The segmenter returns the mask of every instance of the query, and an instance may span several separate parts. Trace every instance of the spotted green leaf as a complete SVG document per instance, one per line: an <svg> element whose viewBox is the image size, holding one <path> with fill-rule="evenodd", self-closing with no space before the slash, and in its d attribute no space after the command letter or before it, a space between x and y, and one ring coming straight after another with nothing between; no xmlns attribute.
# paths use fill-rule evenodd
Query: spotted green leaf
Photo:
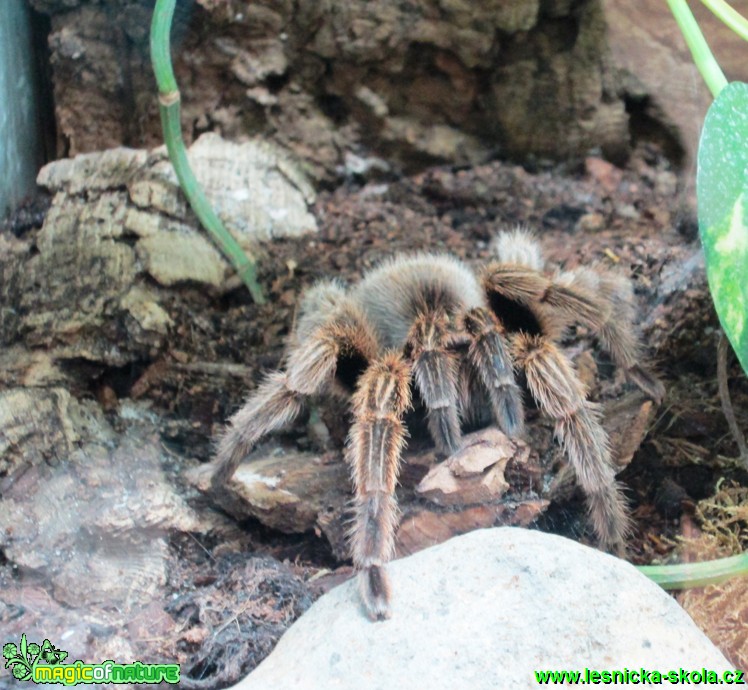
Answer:
<svg viewBox="0 0 748 690"><path fill-rule="evenodd" d="M702 133L698 155L697 190L699 228L706 259L707 275L711 292L721 324L744 369L748 374L748 84L733 82L724 87L708 110Z"/></svg>

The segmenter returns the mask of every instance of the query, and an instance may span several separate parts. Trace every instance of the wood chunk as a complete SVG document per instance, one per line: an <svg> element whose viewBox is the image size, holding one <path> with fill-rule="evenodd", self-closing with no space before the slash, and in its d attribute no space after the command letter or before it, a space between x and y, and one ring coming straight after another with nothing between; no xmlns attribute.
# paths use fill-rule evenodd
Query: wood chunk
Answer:
<svg viewBox="0 0 748 690"><path fill-rule="evenodd" d="M544 479L548 471L538 460L538 449L543 456L547 448L532 448L522 440L512 440L493 426L464 436L463 449L440 463L433 449L405 455L397 499L404 516L398 534L398 553L409 553L473 529L500 524L530 524L559 492L558 480L544 490ZM351 495L349 471L341 455L334 452L326 455L286 450L268 445L257 450L238 469L220 499L223 509L238 519L253 517L270 527L288 533L314 531L328 540L335 555L340 559L348 558L349 506ZM637 391L608 406L605 412L605 423L619 465L627 464L645 436L653 404ZM213 465L204 465L188 473L188 480L202 492L208 491ZM567 473L569 492L577 488L572 473ZM535 440L551 443L551 438L540 435ZM423 499L430 501L435 507L423 508Z"/></svg>
<svg viewBox="0 0 748 690"><path fill-rule="evenodd" d="M351 526L351 513L349 509L350 502L344 502L318 515L317 524L315 531L318 537L323 535L328 541L335 557L340 560L350 559L349 541L348 537Z"/></svg>
<svg viewBox="0 0 748 690"><path fill-rule="evenodd" d="M177 74L191 74L179 84L193 120L202 130L211 122L232 141L246 136L245 98L267 119L274 140L292 151L318 180L334 181L341 173L343 152L361 150L364 140L406 169L421 169L429 161L463 165L486 160L495 145L518 161L531 154L557 159L582 156L593 147L601 148L607 158L620 158L629 148L628 120L619 76L607 57L606 29L600 6L578 6L568 0L475 3L449 2L438 12L425 11L421 3L357 0L346 4L345 20L319 2L299 13L293 3L254 2L239 13L226 0L200 0L210 31L209 47L201 42L197 27L185 26L185 39L191 50L175 55ZM49 42L54 69L55 115L60 139L72 154L103 149L129 141L161 142L161 126L149 99L152 89L143 51L127 51L119 39L122 34L139 44L147 21L144 3L128 3L119 8L113 22L111 8L78 0L32 0L35 8L54 17ZM508 41L521 40L527 49L521 60L506 61L496 46L496 30ZM318 96L332 93L350 125L343 128ZM238 178L236 154L224 163L220 183L226 186ZM574 42L558 41L558 25L575 21ZM309 57L337 66L328 72L306 67ZM416 44L431 57L414 61L407 56ZM212 191L200 177L204 166L191 162L201 185ZM217 93L235 95L217 108ZM131 74L124 86L112 75ZM276 208L286 210L289 204L282 198ZM286 35L296 37L291 51ZM407 65L408 79L399 78ZM358 168L348 163L352 175Z"/></svg>
<svg viewBox="0 0 748 690"><path fill-rule="evenodd" d="M640 391L636 390L626 394L619 399L606 403L603 408L603 426L608 435L614 467L618 473L628 465L646 437L654 410L654 403ZM580 489L575 475L562 448L558 445L552 449L553 460L552 465L557 468L546 490L543 495L553 501L566 501Z"/></svg>
<svg viewBox="0 0 748 690"><path fill-rule="evenodd" d="M529 450L525 444L520 441L513 441L496 428L490 427L482 431L466 436L463 448L448 459L432 468L415 489L419 495L441 505L465 505L481 503L498 499L505 493L509 486L504 476L504 470L508 462L520 454L529 454Z"/></svg>
<svg viewBox="0 0 748 690"><path fill-rule="evenodd" d="M471 507L458 512L444 513L427 510L421 510L403 518L396 535L396 556L401 557L443 542L454 536L478 529L499 525L528 525L548 507L549 501L542 499L529 499L520 503L506 503Z"/></svg>
<svg viewBox="0 0 748 690"><path fill-rule="evenodd" d="M439 463L440 459L437 454L435 448L431 447L427 450L412 453L407 451L404 453L401 465L399 480L401 485L412 486L419 484L435 465Z"/></svg>
<svg viewBox="0 0 748 690"><path fill-rule="evenodd" d="M531 458L530 448L523 441L511 440L496 428L490 427L465 436L463 449L440 464L433 450L405 455L398 493L398 501L409 526L402 527L405 541L414 550L475 528L499 524L529 524L549 502L536 497L543 471ZM348 468L338 452L324 455L286 450L268 445L258 449L239 468L218 499L225 510L238 519L253 517L270 527L288 533L298 533L312 530L327 539L336 557L344 559L349 557L347 533L350 527L349 506L352 492ZM208 493L213 465L207 464L187 472L187 480L200 491ZM447 512L422 508L424 498L451 509Z"/></svg>
<svg viewBox="0 0 748 690"><path fill-rule="evenodd" d="M337 512L350 498L350 481L347 469L341 455L322 456L308 452L287 451L277 448L263 447L251 455L249 460L241 464L226 487L225 494L219 498L224 509L239 520L254 517L270 527L288 533L306 532L318 526L318 518L329 512ZM187 472L187 480L201 491L208 491L213 466L208 464Z"/></svg>
<svg viewBox="0 0 748 690"><path fill-rule="evenodd" d="M647 433L654 409L652 401L639 391L635 391L605 406L603 425L609 436L612 459L616 466L621 469L627 466L642 443Z"/></svg>

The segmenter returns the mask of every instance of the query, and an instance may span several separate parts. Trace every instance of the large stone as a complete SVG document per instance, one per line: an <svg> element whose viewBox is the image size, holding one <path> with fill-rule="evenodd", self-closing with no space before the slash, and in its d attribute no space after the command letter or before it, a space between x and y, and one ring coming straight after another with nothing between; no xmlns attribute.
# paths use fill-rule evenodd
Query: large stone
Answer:
<svg viewBox="0 0 748 690"><path fill-rule="evenodd" d="M637 670L713 670L721 675L731 665L671 597L625 562L558 536L511 527L477 531L393 563L390 567L394 592L393 618L372 624L363 614L355 581L347 582L321 598L283 637L275 650L250 676L234 687L238 690L351 688L454 689L537 688L535 670Z"/></svg>

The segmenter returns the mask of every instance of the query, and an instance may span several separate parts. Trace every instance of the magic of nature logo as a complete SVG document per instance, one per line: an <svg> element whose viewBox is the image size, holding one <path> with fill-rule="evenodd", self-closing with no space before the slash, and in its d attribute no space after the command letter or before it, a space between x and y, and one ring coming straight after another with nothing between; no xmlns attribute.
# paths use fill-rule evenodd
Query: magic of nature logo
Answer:
<svg viewBox="0 0 748 690"><path fill-rule="evenodd" d="M178 684L180 679L180 664L146 664L139 661L123 664L108 660L98 664L85 663L79 660L69 664L64 663L68 656L68 652L57 648L46 638L41 645L34 642L29 642L25 633L21 637L19 644L8 642L3 645L3 655L5 666L17 681L28 681L39 684L58 683L69 685L100 683L106 684L137 683L165 683Z"/></svg>

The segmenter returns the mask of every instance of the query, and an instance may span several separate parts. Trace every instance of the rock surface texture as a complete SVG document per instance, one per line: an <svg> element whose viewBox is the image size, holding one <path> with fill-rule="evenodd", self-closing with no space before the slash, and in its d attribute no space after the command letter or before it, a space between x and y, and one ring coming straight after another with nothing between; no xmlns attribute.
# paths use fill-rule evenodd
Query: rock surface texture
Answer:
<svg viewBox="0 0 748 690"><path fill-rule="evenodd" d="M355 583L350 581L325 595L286 633L274 651L236 690L351 688L455 689L537 688L535 670L635 670L708 669L721 673L731 666L671 597L625 562L557 536L514 528L475 531L391 565L395 601L392 619L372 624L361 611Z"/></svg>
<svg viewBox="0 0 748 690"><path fill-rule="evenodd" d="M344 4L314 0L295 2L227 0L179 3L172 41L176 74L181 92L187 140L204 131L215 131L232 140L253 133L274 139L306 162L317 180L361 169L345 156L371 152L411 169L433 162L476 163L496 152L506 155L574 156L596 146L617 158L628 150L628 118L608 53L602 9L599 0L530 0L477 3L432 1L353 0ZM33 0L34 9L48 16L59 155L71 155L123 144L140 148L153 146L161 137L147 42L150 11L140 0Z"/></svg>

